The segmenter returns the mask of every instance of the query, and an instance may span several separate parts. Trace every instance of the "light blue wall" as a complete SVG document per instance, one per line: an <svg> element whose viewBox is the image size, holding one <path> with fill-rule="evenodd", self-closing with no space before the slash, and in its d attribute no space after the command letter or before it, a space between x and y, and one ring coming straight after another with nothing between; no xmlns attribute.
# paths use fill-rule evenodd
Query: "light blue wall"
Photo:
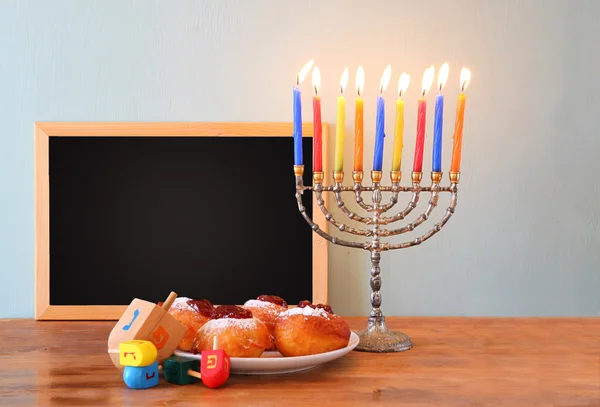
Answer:
<svg viewBox="0 0 600 407"><path fill-rule="evenodd" d="M413 79L407 98L404 173L409 174L414 141L417 93L424 67L446 61L451 64L445 132L444 171L448 171L454 105L460 66L470 67L474 78L468 91L460 200L456 215L441 233L420 247L383 255L383 309L387 315L600 315L600 189L596 180L600 171L600 51L600 2L547 0L367 1L288 2L278 1L33 1L1 0L0 11L0 317L33 317L33 121L258 121L291 120L291 87L298 69L308 58L315 58L323 74L323 120L335 121L334 101L341 72L346 65L351 71L350 89L354 88L354 73L359 62L366 69L366 169L371 165L376 89L385 65L392 64L393 80L387 93L389 115L393 114L394 89L401 70L410 73ZM369 310L368 254L337 247L331 247L330 280L332 306L341 314L365 314ZM348 109L346 156L351 158L353 109ZM389 170L393 137L387 137L384 170ZM423 167L430 169L431 123ZM391 118L386 130L392 134Z"/></svg>

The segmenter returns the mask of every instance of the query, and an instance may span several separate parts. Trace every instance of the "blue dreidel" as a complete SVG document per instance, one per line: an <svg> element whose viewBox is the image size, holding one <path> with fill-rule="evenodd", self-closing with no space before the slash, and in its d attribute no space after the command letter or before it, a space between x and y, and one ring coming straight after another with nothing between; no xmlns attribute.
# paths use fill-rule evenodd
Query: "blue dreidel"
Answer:
<svg viewBox="0 0 600 407"><path fill-rule="evenodd" d="M123 374L123 380L128 387L134 389L145 389L159 385L158 361L151 364L151 365L142 367L132 366L125 366Z"/></svg>

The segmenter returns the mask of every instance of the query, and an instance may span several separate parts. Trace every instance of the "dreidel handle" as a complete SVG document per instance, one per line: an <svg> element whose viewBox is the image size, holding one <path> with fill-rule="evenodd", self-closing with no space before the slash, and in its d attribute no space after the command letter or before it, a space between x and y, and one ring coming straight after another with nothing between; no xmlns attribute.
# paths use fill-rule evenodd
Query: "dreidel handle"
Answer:
<svg viewBox="0 0 600 407"><path fill-rule="evenodd" d="M162 305L162 308L166 311L168 311L177 297L178 296L177 293L176 293L172 291Z"/></svg>
<svg viewBox="0 0 600 407"><path fill-rule="evenodd" d="M198 379L202 380L202 376L201 373L193 370L189 369L187 373L191 376L194 377L198 378Z"/></svg>

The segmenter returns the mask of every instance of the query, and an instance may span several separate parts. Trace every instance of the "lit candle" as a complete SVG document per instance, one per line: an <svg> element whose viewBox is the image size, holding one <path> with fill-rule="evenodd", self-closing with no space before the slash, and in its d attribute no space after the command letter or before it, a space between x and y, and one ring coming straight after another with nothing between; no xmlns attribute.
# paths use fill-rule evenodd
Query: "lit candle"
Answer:
<svg viewBox="0 0 600 407"><path fill-rule="evenodd" d="M438 89L439 93L436 99L434 122L434 135L433 146L432 169L433 172L442 172L442 143L443 121L443 117L444 99L442 91L447 79L449 71L449 65L445 62L441 67L438 74Z"/></svg>
<svg viewBox="0 0 600 407"><path fill-rule="evenodd" d="M320 70L316 66L313 71L312 80L315 94L313 98L313 114L314 134L314 138L313 142L314 146L314 172L322 172L322 131L321 108L321 103L320 98L318 95L318 90L321 84Z"/></svg>
<svg viewBox="0 0 600 407"><path fill-rule="evenodd" d="M363 143L364 145L363 136L364 132L363 119L363 99L360 97L364 86L364 69L359 65L356 76L356 81L357 97L355 103L355 133L354 156L354 171L363 171Z"/></svg>
<svg viewBox="0 0 600 407"><path fill-rule="evenodd" d="M344 145L345 133L344 129L345 123L345 100L343 93L348 81L348 69L346 68L343 73L340 82L340 95L337 99L337 109L336 132L336 144L335 155L334 172L343 172Z"/></svg>
<svg viewBox="0 0 600 407"><path fill-rule="evenodd" d="M458 98L454 135L453 138L453 146L451 167L450 172L459 172L460 170L461 152L463 127L465 103L466 99L464 92L469 84L471 77L471 72L466 68L462 68L460 77L461 93Z"/></svg>
<svg viewBox="0 0 600 407"><path fill-rule="evenodd" d="M383 93L388 86L391 74L391 65L388 65L383 73L380 85L380 94L377 99L376 127L373 171L381 171L383 162L383 153L385 133L385 102L383 97Z"/></svg>
<svg viewBox="0 0 600 407"><path fill-rule="evenodd" d="M294 152L294 165L303 165L302 136L302 118L301 97L301 93L299 86L302 82L312 67L314 60L309 60L298 74L297 77L296 85L293 90L293 117L294 115L293 126Z"/></svg>
<svg viewBox="0 0 600 407"><path fill-rule="evenodd" d="M410 77L407 73L402 73L399 80L398 87L398 93L399 97L396 102L396 116L394 140L394 145L392 165L392 171L400 171L401 167L401 162L403 143L404 117L404 102L402 98L408 88L410 81Z"/></svg>
<svg viewBox="0 0 600 407"><path fill-rule="evenodd" d="M418 102L418 109L417 132L414 156L413 172L422 172L422 168L426 119L426 103L425 96L428 92L432 84L434 75L434 67L432 66L425 70L422 82L422 96Z"/></svg>

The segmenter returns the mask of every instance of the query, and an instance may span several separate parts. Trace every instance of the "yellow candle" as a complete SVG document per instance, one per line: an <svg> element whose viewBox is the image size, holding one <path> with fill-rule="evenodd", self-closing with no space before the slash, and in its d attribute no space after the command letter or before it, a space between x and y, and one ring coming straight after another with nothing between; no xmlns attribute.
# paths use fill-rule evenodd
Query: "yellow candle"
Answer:
<svg viewBox="0 0 600 407"><path fill-rule="evenodd" d="M341 94L337 99L337 107L336 130L336 144L335 155L334 172L343 172L344 145L344 141L345 135L344 129L345 123L345 99Z"/></svg>
<svg viewBox="0 0 600 407"><path fill-rule="evenodd" d="M404 103L402 96L406 91L410 82L410 76L403 72L399 80L398 88L399 98L396 102L396 118L395 127L394 144L392 166L392 171L401 171L401 163L403 143L404 117Z"/></svg>
<svg viewBox="0 0 600 407"><path fill-rule="evenodd" d="M396 121L395 126L394 145L392 165L392 171L400 171L403 142L404 115L404 102L401 98L396 101Z"/></svg>
<svg viewBox="0 0 600 407"><path fill-rule="evenodd" d="M341 77L340 86L341 95L337 99L336 135L336 146L335 153L334 172L343 172L344 145L345 133L344 129L345 125L345 100L343 93L348 80L348 70L347 67Z"/></svg>

